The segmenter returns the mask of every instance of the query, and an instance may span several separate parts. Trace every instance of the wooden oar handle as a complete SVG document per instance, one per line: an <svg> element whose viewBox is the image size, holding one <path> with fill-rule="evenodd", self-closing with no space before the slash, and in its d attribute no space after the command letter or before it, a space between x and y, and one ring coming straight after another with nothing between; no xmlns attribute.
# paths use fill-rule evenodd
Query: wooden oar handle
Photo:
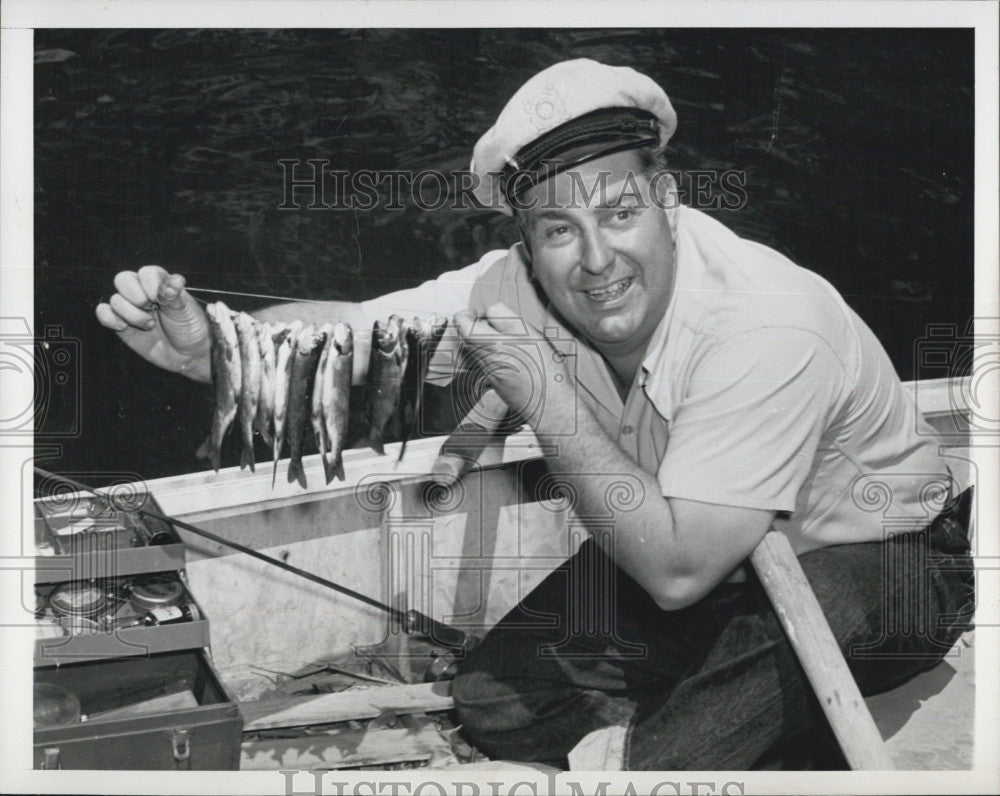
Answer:
<svg viewBox="0 0 1000 796"><path fill-rule="evenodd" d="M442 445L439 455L433 466L431 475L434 481L445 486L451 486L461 479L477 461L483 450L495 436L508 411L507 406L494 390L487 390L479 399L473 408Z"/></svg>
<svg viewBox="0 0 1000 796"><path fill-rule="evenodd" d="M872 717L842 654L828 623L796 556L784 534L771 530L752 552L750 559L823 709L844 754L852 770L891 770L895 768Z"/></svg>

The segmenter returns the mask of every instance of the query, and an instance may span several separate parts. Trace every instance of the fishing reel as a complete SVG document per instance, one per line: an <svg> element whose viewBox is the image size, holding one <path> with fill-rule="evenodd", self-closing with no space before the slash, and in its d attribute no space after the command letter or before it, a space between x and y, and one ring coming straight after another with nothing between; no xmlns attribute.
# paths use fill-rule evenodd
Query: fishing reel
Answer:
<svg viewBox="0 0 1000 796"><path fill-rule="evenodd" d="M457 673L459 663L479 642L479 638L460 629L443 624L415 610L408 610L402 620L402 628L406 634L422 638L434 645L429 654L432 660L424 672L424 682L435 682L453 679Z"/></svg>

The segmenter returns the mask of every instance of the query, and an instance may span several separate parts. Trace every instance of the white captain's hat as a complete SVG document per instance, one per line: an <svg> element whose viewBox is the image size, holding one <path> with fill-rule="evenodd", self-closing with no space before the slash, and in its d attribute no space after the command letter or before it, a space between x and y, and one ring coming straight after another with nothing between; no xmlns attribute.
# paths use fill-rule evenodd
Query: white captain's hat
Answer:
<svg viewBox="0 0 1000 796"><path fill-rule="evenodd" d="M650 78L628 67L613 67L588 59L576 59L555 64L532 77L513 96L500 113L495 124L475 144L470 170L479 178L475 196L485 205L511 215L519 193L531 185L582 163L616 152L647 146L659 150L664 148L676 129L676 114L664 90Z"/></svg>

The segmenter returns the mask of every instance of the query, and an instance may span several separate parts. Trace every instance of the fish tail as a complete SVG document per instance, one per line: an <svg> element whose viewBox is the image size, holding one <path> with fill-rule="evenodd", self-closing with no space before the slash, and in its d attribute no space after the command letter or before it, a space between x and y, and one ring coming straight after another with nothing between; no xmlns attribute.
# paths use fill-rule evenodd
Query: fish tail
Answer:
<svg viewBox="0 0 1000 796"><path fill-rule="evenodd" d="M306 478L302 464L301 459L296 458L292 458L289 462L287 474L288 482L298 481L301 487L306 488L307 484Z"/></svg>
<svg viewBox="0 0 1000 796"><path fill-rule="evenodd" d="M242 471L247 465L253 474L255 471L255 461L253 448L244 445L242 452L240 465Z"/></svg>
<svg viewBox="0 0 1000 796"><path fill-rule="evenodd" d="M215 472L219 471L221 463L221 446L223 434L223 430L221 426L221 421L215 420L212 427L210 435L203 447L207 443L207 454Z"/></svg>
<svg viewBox="0 0 1000 796"><path fill-rule="evenodd" d="M403 459L405 452L408 440L405 436L402 440L399 455L396 462L400 462Z"/></svg>
<svg viewBox="0 0 1000 796"><path fill-rule="evenodd" d="M325 479L325 484L330 484L334 477L336 471L333 463L328 459L326 455L323 455L322 459L323 463Z"/></svg>
<svg viewBox="0 0 1000 796"><path fill-rule="evenodd" d="M277 470L283 444L283 435L280 431L276 429L273 441L273 461L272 488L275 486Z"/></svg>
<svg viewBox="0 0 1000 796"><path fill-rule="evenodd" d="M383 436L382 432L375 429L372 429L369 436L369 445L374 451L380 455L385 455Z"/></svg>
<svg viewBox="0 0 1000 796"><path fill-rule="evenodd" d="M340 481L344 481L346 477L342 457L338 454L332 466L333 472Z"/></svg>

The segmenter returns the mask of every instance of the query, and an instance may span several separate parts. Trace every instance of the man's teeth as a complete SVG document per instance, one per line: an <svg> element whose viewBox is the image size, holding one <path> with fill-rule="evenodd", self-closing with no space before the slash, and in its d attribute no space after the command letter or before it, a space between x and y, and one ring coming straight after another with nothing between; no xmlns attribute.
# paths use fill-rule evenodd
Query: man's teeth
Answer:
<svg viewBox="0 0 1000 796"><path fill-rule="evenodd" d="M589 298L597 300L606 300L617 296L625 292L632 282L632 278L630 277L614 282L606 288L591 290L587 290L586 294Z"/></svg>

